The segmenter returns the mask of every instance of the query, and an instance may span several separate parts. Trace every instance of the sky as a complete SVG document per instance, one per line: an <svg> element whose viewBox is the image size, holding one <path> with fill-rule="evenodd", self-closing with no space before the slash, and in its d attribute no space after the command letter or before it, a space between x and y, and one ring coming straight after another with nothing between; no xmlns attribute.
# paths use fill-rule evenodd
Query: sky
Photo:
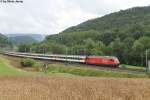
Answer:
<svg viewBox="0 0 150 100"><path fill-rule="evenodd" d="M150 5L150 0L23 0L23 3L4 3L0 2L0 33L6 34L21 33L28 33L49 34L56 34L72 26L78 25L79 24L90 19L91 19L103 16L110 13L120 11L118 10L123 10L128 8L140 6L146 6Z"/></svg>

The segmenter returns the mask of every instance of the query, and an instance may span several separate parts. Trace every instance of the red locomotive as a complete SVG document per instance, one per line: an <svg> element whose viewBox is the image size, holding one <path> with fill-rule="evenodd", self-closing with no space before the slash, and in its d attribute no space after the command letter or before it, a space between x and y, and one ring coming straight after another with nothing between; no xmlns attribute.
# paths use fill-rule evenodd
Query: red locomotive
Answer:
<svg viewBox="0 0 150 100"><path fill-rule="evenodd" d="M5 54L13 56L24 57L26 57L36 59L49 60L56 61L71 62L82 63L86 64L99 65L106 65L108 66L115 67L119 66L120 62L119 61L116 57L110 56L88 56L72 55L56 55L50 54L52 55L44 54L39 54L27 53L11 52L5 52Z"/></svg>
<svg viewBox="0 0 150 100"><path fill-rule="evenodd" d="M119 61L116 57L104 56L87 56L85 60L86 63L89 64L102 65L115 67L119 66L120 62Z"/></svg>

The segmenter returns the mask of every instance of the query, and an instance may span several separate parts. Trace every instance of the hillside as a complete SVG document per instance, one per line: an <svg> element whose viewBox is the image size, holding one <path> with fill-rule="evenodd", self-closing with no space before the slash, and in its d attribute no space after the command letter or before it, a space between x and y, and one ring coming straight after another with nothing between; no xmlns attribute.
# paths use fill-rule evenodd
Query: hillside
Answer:
<svg viewBox="0 0 150 100"><path fill-rule="evenodd" d="M10 64L10 63L7 59L3 58L0 54L0 76L24 76L31 75L31 73L29 72L24 71L16 68Z"/></svg>
<svg viewBox="0 0 150 100"><path fill-rule="evenodd" d="M98 40L102 41L106 44L108 45L111 42L117 37L124 39L127 37L133 37L136 39L144 35L149 36L150 36L150 8L149 6L147 7L138 7L125 10L121 10L121 11L109 14L99 18L93 19L67 29L62 32L58 35L57 35L50 36L46 39L53 40L61 41L62 44L62 42L61 39L62 39L64 44L67 44L64 42L65 40L66 42L69 37L69 39L73 38L75 43L78 41L82 41L82 40L87 38L91 38L94 40ZM104 38L108 38L108 42L106 39ZM71 37L70 35L71 33ZM79 40L76 40L77 39Z"/></svg>
<svg viewBox="0 0 150 100"><path fill-rule="evenodd" d="M34 34L27 34L19 33L21 34L17 33L19 34L6 34L6 35L11 43L16 45L23 44L30 44L35 42L39 42L43 40L44 40L45 36L46 35Z"/></svg>
<svg viewBox="0 0 150 100"><path fill-rule="evenodd" d="M91 20L85 22L80 24L80 25L72 27L68 29L67 29L62 33L71 32L77 32L82 31L95 30L101 32L103 32L112 30L112 31L117 29L117 31L122 32L128 31L130 25L131 30L136 25L142 26L141 27L143 26L144 30L148 32L150 31L150 25L149 27L150 22L149 17L150 19L150 7L135 7L137 8L133 8L125 10L121 10L121 11L106 15L100 18L98 18ZM129 27L126 29L124 29L124 27Z"/></svg>
<svg viewBox="0 0 150 100"><path fill-rule="evenodd" d="M8 38L2 34L0 32L0 47L5 47L9 45L8 40Z"/></svg>
<svg viewBox="0 0 150 100"><path fill-rule="evenodd" d="M33 47L36 51L37 49L35 48L44 48L45 52L60 54L68 54L89 55L93 55L114 56L118 57L121 62L122 63L136 65L145 66L145 53L146 49L150 49L150 8L149 6L147 7L138 7L132 8L125 10L120 10L122 11L112 13L99 18L93 19L67 29L60 33L55 35L51 35L47 37L46 37L45 41Z"/></svg>
<svg viewBox="0 0 150 100"><path fill-rule="evenodd" d="M36 41L36 40L29 36L15 36L13 37L9 37L9 41L13 44L17 45L22 44L30 44L38 41Z"/></svg>
<svg viewBox="0 0 150 100"><path fill-rule="evenodd" d="M26 37L27 36L37 41L41 41L44 40L45 36L46 35L39 34L25 33L10 33L12 34L7 34L5 35L9 38L14 37L18 37L23 36L21 37L25 36Z"/></svg>

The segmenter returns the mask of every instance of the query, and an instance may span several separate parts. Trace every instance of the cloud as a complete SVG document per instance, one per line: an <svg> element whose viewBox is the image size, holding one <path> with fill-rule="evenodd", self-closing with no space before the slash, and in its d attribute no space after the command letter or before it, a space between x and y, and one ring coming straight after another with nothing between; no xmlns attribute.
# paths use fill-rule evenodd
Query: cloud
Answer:
<svg viewBox="0 0 150 100"><path fill-rule="evenodd" d="M88 0L90 1L84 0L68 0L68 2L70 1L81 7L83 10L93 13L98 13L104 15L108 13L115 12L113 11L118 11L122 9L126 9L131 7L140 6L146 6L150 4L150 1L148 0Z"/></svg>
<svg viewBox="0 0 150 100"><path fill-rule="evenodd" d="M106 14L120 10L136 6L145 6L149 4L150 4L150 1L146 0L139 1L137 0L87 0L37 0L24 0L24 4L4 4L0 3L0 32L3 33L33 33L50 34L54 34L58 33L67 28L78 24L89 19L99 17Z"/></svg>

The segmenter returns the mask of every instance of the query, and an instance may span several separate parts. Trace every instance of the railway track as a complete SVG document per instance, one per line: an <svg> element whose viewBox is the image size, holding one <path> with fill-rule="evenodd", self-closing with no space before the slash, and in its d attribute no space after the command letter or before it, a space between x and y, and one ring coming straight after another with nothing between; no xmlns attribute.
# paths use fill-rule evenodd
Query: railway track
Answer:
<svg viewBox="0 0 150 100"><path fill-rule="evenodd" d="M82 67L91 68L99 69L102 70L107 71L105 70L109 71L113 71L122 72L126 72L130 74L145 74L146 72L146 70L130 69L125 68L121 68L121 66L117 67L118 68L114 67L102 66L92 65L78 64L73 63L69 63L69 65L72 64L70 65L74 65L78 67L78 66L81 67L80 65L82 65ZM61 64L59 63L63 64L65 63L57 62L53 62L56 63L58 63ZM67 65L67 64L66 63L66 65Z"/></svg>
<svg viewBox="0 0 150 100"><path fill-rule="evenodd" d="M75 60L71 60L71 62L69 62L68 61L64 59L64 60L60 62L59 59L57 58L58 60L54 59L56 58L50 58L48 55L38 54L39 55L35 54L29 55L29 53L21 53L21 54L13 52L4 52L1 54L5 55L17 57L29 58L41 60L46 61L52 61L50 62L55 63L64 64L64 62L68 62L67 64L78 65L76 66L81 65L84 67L93 68L103 70L111 71L126 72L132 74L145 74L146 72L146 70L131 69L124 68L120 66L118 67L107 67L109 66L105 67L107 66L103 67L105 66L91 65L83 64L83 61ZM79 56L82 57L84 56ZM75 57L77 57L76 55Z"/></svg>

